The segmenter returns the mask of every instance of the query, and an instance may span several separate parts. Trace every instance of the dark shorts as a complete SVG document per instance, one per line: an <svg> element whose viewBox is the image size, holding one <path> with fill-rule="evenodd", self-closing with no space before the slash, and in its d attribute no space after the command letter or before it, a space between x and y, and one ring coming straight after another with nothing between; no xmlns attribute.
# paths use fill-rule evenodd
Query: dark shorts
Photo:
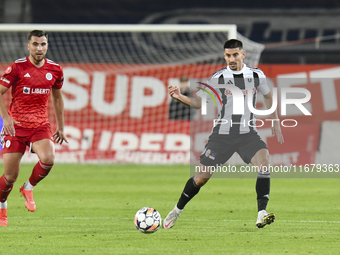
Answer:
<svg viewBox="0 0 340 255"><path fill-rule="evenodd" d="M204 150L200 157L200 164L207 166L219 166L227 162L234 153L237 152L245 163L249 164L252 158L256 153L258 151L263 148L267 149L266 143L263 141L257 133L253 132L253 133L242 134L238 135L226 135L212 134L209 138Z"/></svg>
<svg viewBox="0 0 340 255"><path fill-rule="evenodd" d="M8 153L13 153L18 152L25 153L26 149L26 146L31 146L31 144L37 141L45 139L49 139L53 142L53 136L50 125L49 123L41 126L37 128L25 128L15 125L15 130L16 134L15 136L5 135L3 129L1 133L1 145L3 148L3 154Z"/></svg>

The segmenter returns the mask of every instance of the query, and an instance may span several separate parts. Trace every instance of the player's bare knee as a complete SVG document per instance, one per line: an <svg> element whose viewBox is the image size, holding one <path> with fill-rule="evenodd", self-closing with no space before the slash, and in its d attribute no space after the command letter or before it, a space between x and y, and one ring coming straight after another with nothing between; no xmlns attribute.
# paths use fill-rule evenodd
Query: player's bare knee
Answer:
<svg viewBox="0 0 340 255"><path fill-rule="evenodd" d="M18 173L15 173L11 174L5 174L5 177L7 181L11 183L15 183L18 177Z"/></svg>
<svg viewBox="0 0 340 255"><path fill-rule="evenodd" d="M258 167L258 171L267 171L269 167L269 159L265 158L264 158L260 160L259 160L256 165Z"/></svg>
<svg viewBox="0 0 340 255"><path fill-rule="evenodd" d="M49 165L53 165L54 163L55 157L56 156L52 154L50 155L45 155L41 157L40 156L40 161L44 164Z"/></svg>
<svg viewBox="0 0 340 255"><path fill-rule="evenodd" d="M269 155L268 150L261 149L263 150L258 151L252 159L251 161L252 165L257 167L258 169L258 171L266 171L269 167Z"/></svg>

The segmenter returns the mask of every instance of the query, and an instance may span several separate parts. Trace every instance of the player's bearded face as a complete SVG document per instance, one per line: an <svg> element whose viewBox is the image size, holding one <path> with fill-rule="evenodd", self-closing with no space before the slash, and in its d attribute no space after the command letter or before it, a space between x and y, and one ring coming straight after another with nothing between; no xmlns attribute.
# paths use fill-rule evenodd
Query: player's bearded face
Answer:
<svg viewBox="0 0 340 255"><path fill-rule="evenodd" d="M44 58L46 54L48 47L47 38L44 36L39 37L35 36L32 36L31 39L28 44L27 47L30 53L30 57L33 58L34 62L37 63L41 62Z"/></svg>
<svg viewBox="0 0 340 255"><path fill-rule="evenodd" d="M230 49L225 49L224 53L224 57L230 69L234 71L239 71L242 69L243 65L243 60L245 56L245 51L241 49L237 48L234 48Z"/></svg>

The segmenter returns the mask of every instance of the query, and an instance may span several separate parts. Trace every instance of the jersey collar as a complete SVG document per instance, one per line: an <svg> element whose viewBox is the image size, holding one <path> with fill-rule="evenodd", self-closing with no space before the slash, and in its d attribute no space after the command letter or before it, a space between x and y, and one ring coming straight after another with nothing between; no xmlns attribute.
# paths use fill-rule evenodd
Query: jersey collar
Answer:
<svg viewBox="0 0 340 255"><path fill-rule="evenodd" d="M227 70L230 72L234 74L239 74L243 73L245 68L246 68L246 64L244 63L243 62L243 66L241 70L239 71L234 71L229 68L229 66L227 66Z"/></svg>
<svg viewBox="0 0 340 255"><path fill-rule="evenodd" d="M31 62L29 58L29 56L25 57L27 58L28 63L38 69L39 69L45 66L46 64L46 58L44 58L44 64L40 67L38 67Z"/></svg>

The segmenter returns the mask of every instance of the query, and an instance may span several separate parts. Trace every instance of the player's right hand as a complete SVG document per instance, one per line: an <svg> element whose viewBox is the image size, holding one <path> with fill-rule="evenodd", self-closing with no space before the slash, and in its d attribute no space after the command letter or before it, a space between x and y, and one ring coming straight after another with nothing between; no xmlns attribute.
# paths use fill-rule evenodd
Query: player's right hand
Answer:
<svg viewBox="0 0 340 255"><path fill-rule="evenodd" d="M173 98L178 99L180 95L180 91L179 87L175 86L169 85L168 89L169 95Z"/></svg>
<svg viewBox="0 0 340 255"><path fill-rule="evenodd" d="M3 127L6 135L7 134L11 136L15 136L15 131L14 124L18 124L21 123L14 120L10 117L8 117L3 119Z"/></svg>
<svg viewBox="0 0 340 255"><path fill-rule="evenodd" d="M280 127L280 123L279 121L275 121L273 127L271 128L272 130L272 136L275 136L276 134L277 139L280 144L284 143L284 140L282 132Z"/></svg>
<svg viewBox="0 0 340 255"><path fill-rule="evenodd" d="M64 136L64 132L63 129L57 129L55 133L53 134L53 138L55 142L61 145L64 142L68 143L68 142L65 135Z"/></svg>

